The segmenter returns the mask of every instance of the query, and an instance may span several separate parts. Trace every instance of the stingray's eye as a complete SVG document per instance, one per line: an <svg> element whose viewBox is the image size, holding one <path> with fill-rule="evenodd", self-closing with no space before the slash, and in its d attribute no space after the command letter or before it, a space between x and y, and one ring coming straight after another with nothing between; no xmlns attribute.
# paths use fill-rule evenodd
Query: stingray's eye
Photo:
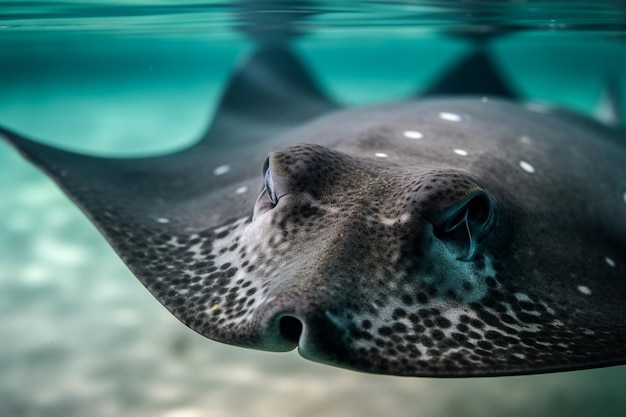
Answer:
<svg viewBox="0 0 626 417"><path fill-rule="evenodd" d="M264 167L265 174L264 175L264 180L265 190L270 201L275 205L278 203L278 200L272 179L271 170L269 166L269 160L267 160Z"/></svg>
<svg viewBox="0 0 626 417"><path fill-rule="evenodd" d="M434 231L435 236L444 242L448 248L456 254L457 259L466 261L472 259L476 252L479 240L485 235L494 221L495 214L493 204L485 192L476 192L469 196L461 203L451 208L441 215L435 224Z"/></svg>

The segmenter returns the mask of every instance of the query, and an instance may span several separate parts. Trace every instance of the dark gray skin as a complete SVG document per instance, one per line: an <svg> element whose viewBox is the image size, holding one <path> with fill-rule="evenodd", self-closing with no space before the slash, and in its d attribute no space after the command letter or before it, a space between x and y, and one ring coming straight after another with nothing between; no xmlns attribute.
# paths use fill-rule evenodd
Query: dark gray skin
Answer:
<svg viewBox="0 0 626 417"><path fill-rule="evenodd" d="M71 153L36 143L0 127L0 135L52 178L82 208L137 277L164 306L189 327L214 340L250 348L283 351L297 347L304 358L361 371L401 375L462 376L538 373L626 363L626 139L623 132L561 110L520 104L514 99L485 56L478 52L426 91L432 96L457 92L459 96L435 97L373 107L341 110L321 94L296 58L284 46L261 49L233 79L210 130L195 146L175 154L143 159L104 159ZM465 74L472 81L467 84L458 81ZM489 74L490 83L475 74Z"/></svg>

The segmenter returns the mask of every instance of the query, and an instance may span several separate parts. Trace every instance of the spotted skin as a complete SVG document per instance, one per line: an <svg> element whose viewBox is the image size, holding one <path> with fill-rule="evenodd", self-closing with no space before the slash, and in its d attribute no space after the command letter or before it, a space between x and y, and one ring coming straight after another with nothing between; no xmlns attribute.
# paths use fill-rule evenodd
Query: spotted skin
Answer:
<svg viewBox="0 0 626 417"><path fill-rule="evenodd" d="M626 141L622 132L559 110L529 107L512 101L469 97L431 99L359 109L338 110L306 123L299 123L261 142L215 153L206 145L164 157L141 159L101 159L68 153L32 142L2 128L0 134L52 177L92 219L134 273L157 299L187 326L212 339L249 348L284 351L297 347L302 356L316 361L362 371L402 375L459 376L536 373L625 363L626 353L626 200ZM263 175L269 170L272 179L268 187Z"/></svg>

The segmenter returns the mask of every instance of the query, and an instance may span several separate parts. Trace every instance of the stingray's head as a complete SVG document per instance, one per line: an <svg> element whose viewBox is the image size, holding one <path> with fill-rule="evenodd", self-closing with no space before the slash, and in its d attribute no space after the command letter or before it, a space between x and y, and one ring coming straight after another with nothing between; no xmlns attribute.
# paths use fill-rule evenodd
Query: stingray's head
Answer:
<svg viewBox="0 0 626 417"><path fill-rule="evenodd" d="M302 355L311 359L368 371L410 373L435 371L454 359L454 351L467 361L471 350L477 363L484 359L474 353L477 344L492 346L484 325L471 306L481 302L498 286L492 249L501 243L506 233L507 223L494 198L467 173L460 170L422 167L400 167L389 163L382 157L360 158L316 145L299 145L269 154L263 168L264 186L256 202L252 218L234 225L228 230L218 230L213 247L217 270L233 275L216 288L220 294L212 301L210 321L227 330L228 337L239 333L241 344L268 350L288 350L297 346Z"/></svg>

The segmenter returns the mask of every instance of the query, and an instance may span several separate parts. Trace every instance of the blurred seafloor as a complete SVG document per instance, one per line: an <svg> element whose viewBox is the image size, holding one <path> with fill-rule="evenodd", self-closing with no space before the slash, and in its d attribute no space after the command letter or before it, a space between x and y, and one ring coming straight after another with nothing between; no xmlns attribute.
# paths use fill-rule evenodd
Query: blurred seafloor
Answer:
<svg viewBox="0 0 626 417"><path fill-rule="evenodd" d="M0 123L33 138L70 149L97 154L118 155L164 152L190 144L207 126L229 75L254 44L243 32L264 36L283 35L281 19L292 19L301 35L293 44L330 95L349 106L410 97L470 49L467 38L495 27L501 33L491 41L491 52L508 80L525 98L552 102L595 116L601 112L607 78L625 95L623 75L626 71L625 16L619 2L513 2L506 7L497 2L347 2L338 7L322 2L258 2L253 8L247 2L186 2L184 6L165 1L53 2L14 2L0 4ZM172 317L134 278L78 209L49 180L0 142L0 417L37 416L152 416L175 417L224 416L502 416L622 416L626 410L626 367L532 376L452 380L374 376L319 365L300 359L295 352L284 354L263 353L218 344L193 333Z"/></svg>

